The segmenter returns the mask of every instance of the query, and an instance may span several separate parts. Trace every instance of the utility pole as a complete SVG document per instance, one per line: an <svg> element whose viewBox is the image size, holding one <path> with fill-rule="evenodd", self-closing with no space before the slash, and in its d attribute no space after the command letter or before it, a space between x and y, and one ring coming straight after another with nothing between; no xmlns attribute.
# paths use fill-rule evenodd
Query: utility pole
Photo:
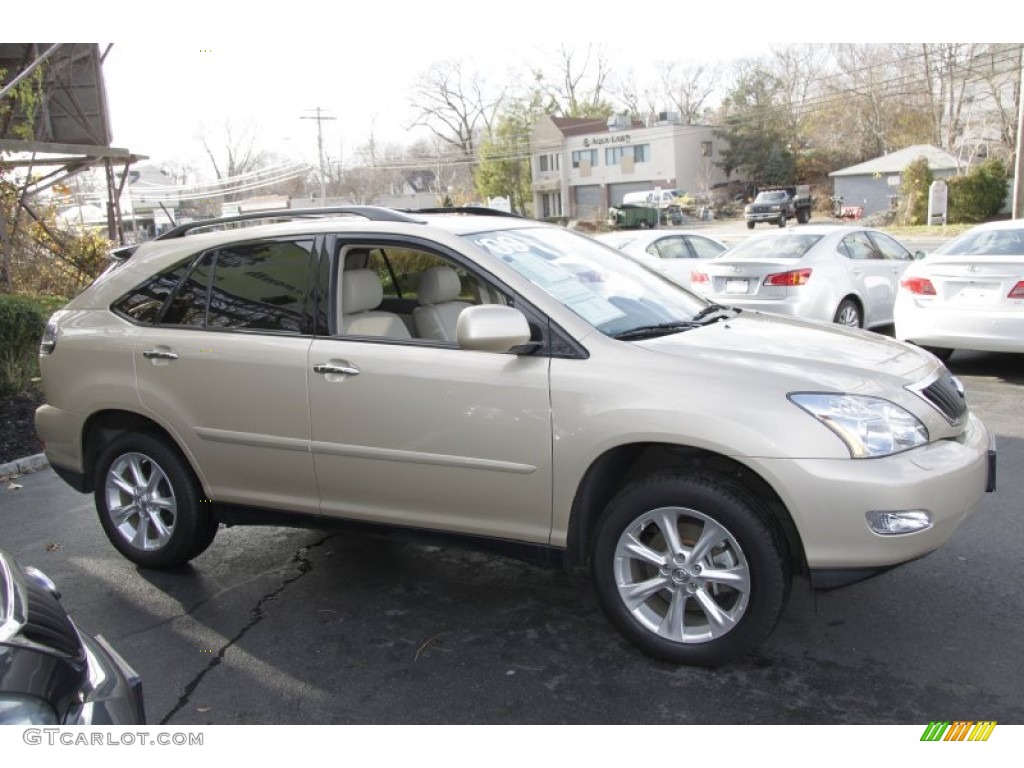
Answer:
<svg viewBox="0 0 1024 768"><path fill-rule="evenodd" d="M1018 113L1015 159L1015 167L1013 191L1013 199L1011 215L1014 219L1024 218L1024 170L1024 140L1022 136L1024 132L1024 45L1020 46L1020 68L1017 87Z"/></svg>
<svg viewBox="0 0 1024 768"><path fill-rule="evenodd" d="M326 180L325 159L323 147L322 122L328 120L336 120L336 117L325 115L318 105L314 110L305 110L311 112L315 111L316 115L302 116L301 119L311 119L317 121L317 132L319 164L320 190L320 204L323 208L326 204Z"/></svg>

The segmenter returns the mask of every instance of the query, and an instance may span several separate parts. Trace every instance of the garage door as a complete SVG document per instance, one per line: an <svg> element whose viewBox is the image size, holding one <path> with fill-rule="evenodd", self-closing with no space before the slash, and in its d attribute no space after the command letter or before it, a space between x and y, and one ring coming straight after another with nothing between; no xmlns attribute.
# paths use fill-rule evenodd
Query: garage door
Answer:
<svg viewBox="0 0 1024 768"><path fill-rule="evenodd" d="M610 205L615 206L621 205L625 194L632 192L643 192L652 190L656 185L649 181L643 182L637 182L613 184L609 185L609 193Z"/></svg>
<svg viewBox="0 0 1024 768"><path fill-rule="evenodd" d="M579 219L597 219L604 216L605 204L601 189L599 185L574 186L575 206L574 216Z"/></svg>

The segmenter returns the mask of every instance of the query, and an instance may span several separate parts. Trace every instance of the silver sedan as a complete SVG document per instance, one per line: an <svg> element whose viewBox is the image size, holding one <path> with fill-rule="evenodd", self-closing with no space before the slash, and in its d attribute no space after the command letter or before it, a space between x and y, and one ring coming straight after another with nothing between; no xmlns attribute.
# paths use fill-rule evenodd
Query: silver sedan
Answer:
<svg viewBox="0 0 1024 768"><path fill-rule="evenodd" d="M750 237L714 260L697 264L691 274L691 288L713 302L748 309L833 322L852 327L872 328L893 323L893 307L902 274L916 256L889 235L873 229L840 225L816 225L770 232Z"/></svg>
<svg viewBox="0 0 1024 768"><path fill-rule="evenodd" d="M641 263L686 287L690 286L690 277L695 259L713 259L727 250L727 246L719 240L696 232L684 230L629 230L594 235L597 240L625 253Z"/></svg>

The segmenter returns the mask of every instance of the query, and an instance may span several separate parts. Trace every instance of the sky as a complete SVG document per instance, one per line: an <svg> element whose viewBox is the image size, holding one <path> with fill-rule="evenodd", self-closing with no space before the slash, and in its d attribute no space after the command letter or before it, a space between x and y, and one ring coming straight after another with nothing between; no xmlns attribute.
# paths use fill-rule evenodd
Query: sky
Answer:
<svg viewBox="0 0 1024 768"><path fill-rule="evenodd" d="M36 29L35 38L114 41L103 65L114 146L126 148L159 164L170 161L208 167L200 137L222 147L224 127L255 133L262 148L317 163L317 106L328 119L321 123L326 158L347 160L373 136L377 142L405 144L431 135L424 129L410 129L415 115L409 102L417 80L436 60L457 59L496 83L515 83L516 76L553 59L562 46L582 52L589 45L602 45L617 74L632 72L637 82L656 84L659 61L727 63L763 55L775 44L802 42L872 42L881 28L900 41L929 32L920 15L880 0L838 0L763 19L764 0L732 0L728 3L627 4L512 0L503 4L457 0L391 0L387 3L354 5L303 2L248 4L187 0L152 6L126 24L67 0L48 1L46 25Z"/></svg>

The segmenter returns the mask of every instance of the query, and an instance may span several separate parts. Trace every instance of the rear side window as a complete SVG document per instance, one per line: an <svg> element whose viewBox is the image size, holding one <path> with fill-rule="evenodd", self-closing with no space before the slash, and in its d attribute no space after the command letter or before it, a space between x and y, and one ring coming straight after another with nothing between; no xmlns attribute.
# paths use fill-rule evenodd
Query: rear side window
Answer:
<svg viewBox="0 0 1024 768"><path fill-rule="evenodd" d="M138 322L212 329L265 331L301 333L310 284L313 244L311 240L274 241L238 245L207 252L191 267L187 262L151 279L115 304L114 309Z"/></svg>
<svg viewBox="0 0 1024 768"><path fill-rule="evenodd" d="M116 302L112 307L115 311L138 323L149 324L157 322L165 303L188 271L191 259L156 275Z"/></svg>

